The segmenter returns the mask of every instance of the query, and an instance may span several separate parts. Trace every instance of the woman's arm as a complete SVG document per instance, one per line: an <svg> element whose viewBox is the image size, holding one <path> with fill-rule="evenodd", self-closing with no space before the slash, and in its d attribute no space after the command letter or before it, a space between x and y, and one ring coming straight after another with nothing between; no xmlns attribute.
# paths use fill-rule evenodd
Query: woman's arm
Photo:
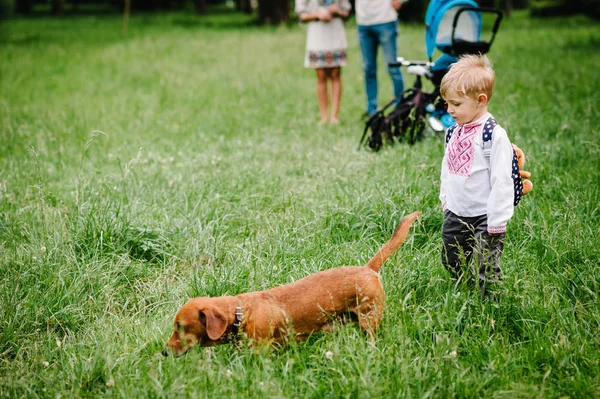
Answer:
<svg viewBox="0 0 600 399"><path fill-rule="evenodd" d="M331 21L332 17L331 12L326 9L322 8L317 11L313 12L304 12L299 14L299 19L301 22L322 21L326 22Z"/></svg>
<svg viewBox="0 0 600 399"><path fill-rule="evenodd" d="M328 8L329 11L333 17L339 17L345 20L349 17L350 13L349 12L351 8L350 4L347 0L343 0L339 5L334 3Z"/></svg>
<svg viewBox="0 0 600 399"><path fill-rule="evenodd" d="M397 0L391 0L392 7L398 12L401 8L403 4L403 1Z"/></svg>

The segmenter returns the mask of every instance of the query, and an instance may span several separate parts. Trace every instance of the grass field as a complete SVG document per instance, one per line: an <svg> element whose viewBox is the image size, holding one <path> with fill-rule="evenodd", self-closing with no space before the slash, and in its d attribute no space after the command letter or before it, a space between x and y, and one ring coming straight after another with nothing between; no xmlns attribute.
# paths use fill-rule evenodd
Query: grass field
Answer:
<svg viewBox="0 0 600 399"><path fill-rule="evenodd" d="M510 225L503 259L504 293L497 302L481 302L477 292L451 283L440 262L442 212L437 199L443 139L431 136L413 146L397 145L376 154L357 149L364 103L360 58L354 22L347 24L350 64L343 70L344 90L340 125L319 127L313 73L302 68L305 30L297 25L258 28L243 17L219 14L203 18L185 14L133 15L126 40L121 38L119 16L18 19L0 24L0 397L87 397L294 398L557 397L600 398L600 135L598 125L600 106L600 29L585 18L530 20L522 13L504 21L490 55L498 75L490 110L528 156L527 169L533 173L534 191L521 202ZM190 297L234 294L273 287L328 268L365 263L387 239L402 216L418 209L424 211L404 246L381 270L388 300L384 321L373 346L355 325L284 348L260 349L230 346L193 350L181 358L161 356L176 310ZM424 58L424 25L402 25L399 43L402 56ZM389 80L381 67L381 101L391 99Z"/></svg>

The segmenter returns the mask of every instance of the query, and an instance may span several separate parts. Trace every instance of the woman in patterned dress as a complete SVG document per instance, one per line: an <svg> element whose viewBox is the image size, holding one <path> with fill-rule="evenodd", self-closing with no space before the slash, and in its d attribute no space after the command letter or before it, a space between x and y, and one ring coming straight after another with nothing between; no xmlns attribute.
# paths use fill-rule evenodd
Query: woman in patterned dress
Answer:
<svg viewBox="0 0 600 399"><path fill-rule="evenodd" d="M296 0L295 9L301 22L308 23L306 47L304 66L308 68L315 68L317 79L317 96L321 118L320 125L328 122L339 123L339 112L342 89L341 74L341 67L347 65L347 43L343 21L348 17L351 6L348 0ZM331 81L331 116L328 115L328 81Z"/></svg>

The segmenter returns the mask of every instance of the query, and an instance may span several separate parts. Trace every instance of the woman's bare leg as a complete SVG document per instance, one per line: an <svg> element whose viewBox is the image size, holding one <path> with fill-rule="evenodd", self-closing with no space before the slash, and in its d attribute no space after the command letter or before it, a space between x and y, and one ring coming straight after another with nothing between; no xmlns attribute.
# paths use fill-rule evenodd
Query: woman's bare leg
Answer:
<svg viewBox="0 0 600 399"><path fill-rule="evenodd" d="M328 118L328 89L327 85L328 81L328 74L326 68L316 68L317 80L317 94L318 102L321 118L321 123L327 122Z"/></svg>
<svg viewBox="0 0 600 399"><path fill-rule="evenodd" d="M330 78L332 83L332 89L331 87L332 95L332 100L331 98L332 105L332 109L331 113L330 122L335 123L339 123L339 111L340 107L342 90L341 71L340 66L335 68L331 68L330 74Z"/></svg>

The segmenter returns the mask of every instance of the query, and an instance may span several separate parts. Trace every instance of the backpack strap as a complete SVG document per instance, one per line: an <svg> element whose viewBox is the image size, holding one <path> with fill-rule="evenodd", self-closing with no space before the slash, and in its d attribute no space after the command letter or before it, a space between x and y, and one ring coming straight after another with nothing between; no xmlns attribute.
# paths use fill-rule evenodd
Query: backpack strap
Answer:
<svg viewBox="0 0 600 399"><path fill-rule="evenodd" d="M446 135L445 138L445 147L447 146L452 136L458 125L459 124L455 124L453 125L447 129Z"/></svg>
<svg viewBox="0 0 600 399"><path fill-rule="evenodd" d="M513 149L512 175L514 189L514 193L513 204L514 206L518 205L522 198L524 186L523 185L523 179L521 178L518 163L518 158L516 153Z"/></svg>
<svg viewBox="0 0 600 399"><path fill-rule="evenodd" d="M490 116L484 124L482 132L483 144L483 150L489 169L491 155L492 139L492 135L493 131L498 124L496 120Z"/></svg>

